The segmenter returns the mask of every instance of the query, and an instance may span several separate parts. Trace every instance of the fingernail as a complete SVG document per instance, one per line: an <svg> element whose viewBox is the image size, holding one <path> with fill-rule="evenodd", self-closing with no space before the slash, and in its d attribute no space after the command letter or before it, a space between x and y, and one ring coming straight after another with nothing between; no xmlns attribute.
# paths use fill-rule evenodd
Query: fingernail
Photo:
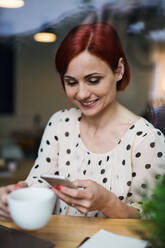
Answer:
<svg viewBox="0 0 165 248"><path fill-rule="evenodd" d="M18 184L15 184L15 189L20 189L22 187Z"/></svg>
<svg viewBox="0 0 165 248"><path fill-rule="evenodd" d="M61 186L59 185L57 185L56 188L57 190L61 190Z"/></svg>

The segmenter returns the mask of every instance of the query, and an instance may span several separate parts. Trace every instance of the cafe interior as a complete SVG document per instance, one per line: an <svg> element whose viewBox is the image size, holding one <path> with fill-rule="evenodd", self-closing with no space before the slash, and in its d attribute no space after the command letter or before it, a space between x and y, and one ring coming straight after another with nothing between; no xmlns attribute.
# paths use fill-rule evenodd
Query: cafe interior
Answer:
<svg viewBox="0 0 165 248"><path fill-rule="evenodd" d="M68 100L61 85L60 78L56 70L54 63L54 58L57 49L66 34L74 27L80 24L105 21L112 23L117 30L125 51L131 70L131 81L126 90L118 93L117 98L122 104L135 113L142 116L158 128L165 134L165 0L101 0L69 0L71 1L63 0L59 1L51 0L20 0L16 1L12 0L0 0L0 186L4 186L10 184L14 184L26 178L36 158L41 138L46 124L52 114L61 109L68 108L72 106ZM82 234L81 225L87 226L86 233L92 235L102 227L107 231L111 231L107 226L113 227L115 232L120 235L136 237L139 235L131 234L129 228L126 230L122 228L127 222L112 222L102 224L101 219L94 228L94 221L81 220L82 224L79 223L79 219L72 220L68 217L59 220L59 216L55 216L55 220L60 227L55 227L55 231L58 235L50 240L55 242L56 247L76 247L86 237ZM65 229L64 233L66 234L65 241L62 235L63 222L70 222L72 232L74 232L74 226L77 225L78 234L71 238ZM49 226L41 237L49 241L48 236ZM39 231L34 235L40 237ZM123 231L117 231L119 226ZM53 222L51 219L50 228ZM136 247L144 247L140 245Z"/></svg>

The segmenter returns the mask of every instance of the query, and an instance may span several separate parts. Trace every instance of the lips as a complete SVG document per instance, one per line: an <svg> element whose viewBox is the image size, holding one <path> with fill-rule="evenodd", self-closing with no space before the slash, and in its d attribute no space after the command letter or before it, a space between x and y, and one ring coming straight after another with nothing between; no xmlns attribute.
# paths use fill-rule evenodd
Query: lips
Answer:
<svg viewBox="0 0 165 248"><path fill-rule="evenodd" d="M87 101L80 101L81 105L84 107L91 107L95 106L96 102L100 99L98 98L93 100Z"/></svg>

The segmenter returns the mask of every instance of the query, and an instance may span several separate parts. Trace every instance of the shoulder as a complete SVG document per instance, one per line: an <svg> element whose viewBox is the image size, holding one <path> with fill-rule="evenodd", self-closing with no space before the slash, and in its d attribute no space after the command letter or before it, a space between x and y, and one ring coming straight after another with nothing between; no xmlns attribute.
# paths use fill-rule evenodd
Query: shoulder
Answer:
<svg viewBox="0 0 165 248"><path fill-rule="evenodd" d="M129 129L133 131L134 129L134 137L135 147L140 145L144 145L147 144L151 147L157 144L157 145L161 145L161 146L165 147L165 138L163 134L159 129L155 128L152 124L142 117Z"/></svg>
<svg viewBox="0 0 165 248"><path fill-rule="evenodd" d="M75 108L70 108L72 109L68 109L60 110L53 114L50 118L45 128L43 136L46 140L47 137L56 137L55 139L57 140L57 136L58 138L62 135L64 137L73 136L70 134L74 134L75 131L77 126L78 121L81 115L81 111ZM67 134L69 133L70 135Z"/></svg>
<svg viewBox="0 0 165 248"><path fill-rule="evenodd" d="M70 108L72 109L66 109L60 110L52 115L49 120L48 123L48 125L50 125L54 123L58 124L59 122L62 123L62 122L67 123L71 121L75 121L77 119L78 121L81 115L81 113L79 109L75 108Z"/></svg>

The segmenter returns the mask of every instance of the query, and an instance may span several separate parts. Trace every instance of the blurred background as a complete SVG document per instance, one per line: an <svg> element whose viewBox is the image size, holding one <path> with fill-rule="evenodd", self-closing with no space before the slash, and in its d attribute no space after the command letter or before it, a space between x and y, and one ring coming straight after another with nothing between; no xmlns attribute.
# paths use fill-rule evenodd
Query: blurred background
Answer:
<svg viewBox="0 0 165 248"><path fill-rule="evenodd" d="M100 21L111 22L116 28L121 39L131 70L131 81L127 89L123 92L118 93L118 98L121 103L137 114L141 115L151 122L165 134L165 0L68 0L0 0L0 185L5 185L9 183L14 183L21 179L25 178L32 165L37 155L37 151L44 128L50 116L55 112L63 108L71 106L66 97L61 85L60 80L54 65L54 57L57 49L64 36L75 26L79 24Z"/></svg>

